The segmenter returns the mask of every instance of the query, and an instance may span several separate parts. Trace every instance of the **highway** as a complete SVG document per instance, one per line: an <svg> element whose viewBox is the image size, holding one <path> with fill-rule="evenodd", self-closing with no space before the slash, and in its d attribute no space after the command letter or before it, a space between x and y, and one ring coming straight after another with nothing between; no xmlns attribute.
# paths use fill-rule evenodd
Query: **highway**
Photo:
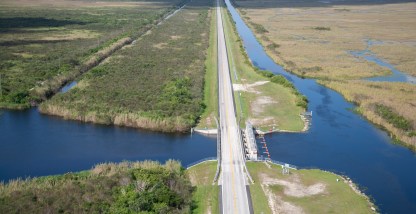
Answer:
<svg viewBox="0 0 416 214"><path fill-rule="evenodd" d="M247 189L248 189L246 176L243 169L245 163L242 151L242 145L241 140L239 137L239 130L237 123L234 105L233 92L231 81L229 65L221 11L219 0L217 0L217 7L218 53L219 107L221 136L221 173L219 181L219 185L221 185L222 213L226 214L237 213L239 214L250 213L249 205L250 203Z"/></svg>

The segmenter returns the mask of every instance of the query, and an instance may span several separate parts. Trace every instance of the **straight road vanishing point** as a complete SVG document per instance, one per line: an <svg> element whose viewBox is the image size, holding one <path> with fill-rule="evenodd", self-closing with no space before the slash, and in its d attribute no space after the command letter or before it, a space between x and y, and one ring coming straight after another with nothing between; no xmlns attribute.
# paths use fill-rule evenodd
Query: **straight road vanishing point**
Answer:
<svg viewBox="0 0 416 214"><path fill-rule="evenodd" d="M242 145L236 118L233 98L228 58L227 53L225 37L219 0L217 0L217 13L218 45L218 64L219 98L219 107L221 134L221 165L222 167L219 185L222 185L221 191L222 199L222 213L226 214L233 213L243 214L246 213L250 213L250 203L248 193L247 179L243 169L245 164L245 162L242 151Z"/></svg>

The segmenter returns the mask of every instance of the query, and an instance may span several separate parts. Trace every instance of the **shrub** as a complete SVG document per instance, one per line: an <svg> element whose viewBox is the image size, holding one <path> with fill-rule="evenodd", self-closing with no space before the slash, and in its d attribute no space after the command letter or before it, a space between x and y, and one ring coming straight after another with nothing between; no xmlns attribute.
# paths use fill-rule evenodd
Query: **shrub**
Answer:
<svg viewBox="0 0 416 214"><path fill-rule="evenodd" d="M380 104L376 104L375 107L375 112L389 123L393 125L395 127L400 129L404 131L408 131L412 130L412 126L411 122L407 120L407 119L393 111L392 109L387 106Z"/></svg>
<svg viewBox="0 0 416 214"><path fill-rule="evenodd" d="M325 27L320 26L316 27L313 27L314 30L325 31L329 31L332 29L329 27Z"/></svg>

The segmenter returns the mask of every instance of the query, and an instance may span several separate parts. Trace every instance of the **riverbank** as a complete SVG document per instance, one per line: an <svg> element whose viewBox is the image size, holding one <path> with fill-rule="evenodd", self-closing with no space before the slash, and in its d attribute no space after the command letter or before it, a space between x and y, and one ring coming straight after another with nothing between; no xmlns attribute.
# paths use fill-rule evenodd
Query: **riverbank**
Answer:
<svg viewBox="0 0 416 214"><path fill-rule="evenodd" d="M225 21L224 25L225 29L227 44L227 48L230 61L230 70L233 83L234 96L237 114L241 121L240 126L245 127L245 121L250 121L257 129L264 130L277 129L294 131L298 132L303 130L305 126L304 122L300 116L305 110L307 106L307 101L283 76L277 75L273 75L271 72L255 69L251 62L247 56L232 20L228 13L225 13Z"/></svg>
<svg viewBox="0 0 416 214"><path fill-rule="evenodd" d="M60 116L69 119L97 123L120 125L167 132L189 132L197 123L201 114L206 107L203 102L204 96L204 75L206 71L205 64L209 42L211 14L210 6L212 2L192 1L176 14L153 29L132 45L117 52L105 63L101 64L82 76L77 85L67 92L58 94L41 105L40 109L43 113Z"/></svg>
<svg viewBox="0 0 416 214"><path fill-rule="evenodd" d="M311 2L307 4L300 2L236 1L240 15L245 19L268 54L277 63L281 65L287 70L300 76L320 79L320 83L339 92L349 101L359 105L358 111L370 121L385 128L390 133L392 138L401 141L410 148L414 149L416 144L416 116L413 112L414 106L416 106L415 85L402 83L374 82L355 80L368 77L387 75L391 72L386 68L365 60L357 58L350 54L349 50L361 50L368 49L376 52L379 57L390 59L394 58L393 62L399 64L403 62L403 66L397 66L412 75L411 68L412 61L407 59L413 54L407 51L415 49L414 45L406 42L408 37L416 34L409 26L406 18L415 15L407 9L416 6L412 3L406 3L391 5L351 5L325 4L318 2ZM405 123L410 125L403 128L377 113L375 106L384 105L394 113L398 118L403 117ZM373 13L366 13L369 17L376 16L384 23L390 23L381 27L363 22L352 23L342 17L346 14L350 14L354 20L366 20L366 16L359 13L371 9ZM393 58L391 54L385 55L380 52L384 47L397 48L402 48L406 51ZM407 29L401 34L390 34L397 25ZM394 19L390 17L397 17L397 10L403 10L405 15L399 19ZM389 7L394 7L386 15L380 16ZM375 41L368 47L368 38L371 33L370 38ZM320 26L321 20L325 20L325 26ZM308 22L302 21L304 16L308 17ZM344 33L345 29L355 29ZM275 17L269 14L282 14ZM334 36L335 35L349 35L344 37ZM394 25L389 21L395 20ZM327 19L331 14L331 20Z"/></svg>

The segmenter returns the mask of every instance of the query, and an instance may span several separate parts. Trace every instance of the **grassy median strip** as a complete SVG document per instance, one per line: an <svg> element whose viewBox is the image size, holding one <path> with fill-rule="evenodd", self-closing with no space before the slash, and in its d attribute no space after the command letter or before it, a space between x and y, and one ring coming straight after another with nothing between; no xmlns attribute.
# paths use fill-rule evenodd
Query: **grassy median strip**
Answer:
<svg viewBox="0 0 416 214"><path fill-rule="evenodd" d="M249 120L255 126L263 131L267 131L271 129L276 130L299 131L303 130L304 124L299 115L304 111L303 107L298 105L298 95L289 87L273 82L271 78L261 75L261 71L257 71L252 65L245 54L244 49L229 15L224 8L224 23L228 54L229 54L230 70L232 78L237 113L242 122L240 125L245 126L244 121Z"/></svg>
<svg viewBox="0 0 416 214"><path fill-rule="evenodd" d="M59 94L41 105L40 110L45 113L62 116L66 118L90 122L106 124L112 124L170 132L185 132L195 125L205 106L203 102L203 85L205 70L204 63L206 59L206 51L208 47L211 16L210 11L211 2L207 2L200 0L196 0L189 3L185 8L141 38L133 45L118 52L107 61L84 75L78 86L63 94Z"/></svg>
<svg viewBox="0 0 416 214"><path fill-rule="evenodd" d="M248 162L247 167L255 182L250 188L252 192L253 204L255 213L277 213L275 212L289 213L373 213L372 209L373 205L366 196L361 194L352 183L348 180L338 175L316 169L308 170L290 170L290 174L283 174L281 166L272 164L268 166L264 163L252 162Z"/></svg>
<svg viewBox="0 0 416 214"><path fill-rule="evenodd" d="M0 45L1 49L0 56L0 77L1 81L0 108L24 108L48 98L58 91L61 86L97 64L102 58L108 56L116 49L147 31L157 21L180 1L151 2L147 1L130 2L106 2L94 3L86 1L79 1L75 2L62 0L55 1L45 0L35 3L27 1L20 4L7 0L1 3L0 16Z"/></svg>

